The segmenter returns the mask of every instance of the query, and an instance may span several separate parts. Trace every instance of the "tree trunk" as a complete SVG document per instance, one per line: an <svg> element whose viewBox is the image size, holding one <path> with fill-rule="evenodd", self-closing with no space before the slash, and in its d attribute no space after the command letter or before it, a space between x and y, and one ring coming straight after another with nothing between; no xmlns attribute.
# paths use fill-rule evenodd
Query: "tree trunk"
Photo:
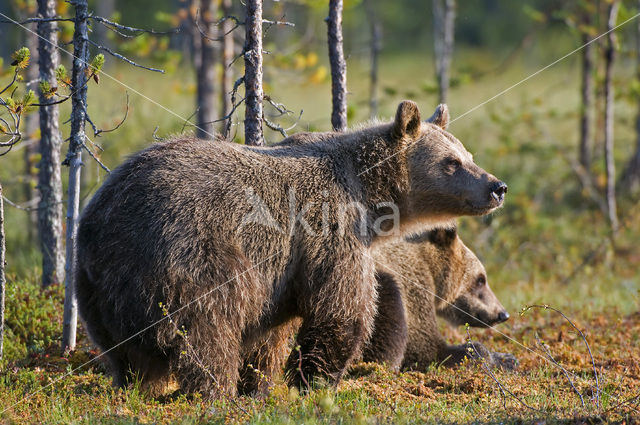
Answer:
<svg viewBox="0 0 640 425"><path fill-rule="evenodd" d="M331 120L332 126L335 131L344 131L347 127L347 72L343 49L342 20L343 0L329 0L329 14L326 20L328 28L328 45L332 84L332 109Z"/></svg>
<svg viewBox="0 0 640 425"><path fill-rule="evenodd" d="M245 143L248 145L264 145L263 129L262 124L263 119L262 54L262 0L246 0L246 20L245 20L246 32L244 53L245 69L244 83L245 87L245 120L244 124L245 132Z"/></svg>
<svg viewBox="0 0 640 425"><path fill-rule="evenodd" d="M38 197L37 188L37 174L35 171L34 157L38 150L38 141L36 137L38 132L39 122L38 114L34 113L30 113L25 116L25 129L26 137L24 149L24 163L25 167L24 182L24 195L26 200L32 200ZM39 79L39 71L36 65L38 62L38 36L30 31L25 33L26 37L26 44L31 53L30 66L26 69L27 80L31 85L36 86ZM27 235L29 244L37 245L37 235L38 219L37 210L35 208L27 212L26 216L27 220ZM33 31L37 31L35 24L27 24L28 28Z"/></svg>
<svg viewBox="0 0 640 425"><path fill-rule="evenodd" d="M370 94L369 98L370 114L370 118L375 118L378 114L378 60L382 45L382 26L376 15L373 7L372 0L365 0L364 3L368 17L370 28L370 50L371 58L370 81Z"/></svg>
<svg viewBox="0 0 640 425"><path fill-rule="evenodd" d="M231 31L234 25L233 21L229 19L222 24L222 34L224 35L222 59L223 63L222 70L222 89L221 89L223 116L229 115L233 107L231 103L231 92L234 85L232 63L234 56L234 37ZM231 16L232 0L222 0L222 8L224 17ZM226 121L221 124L224 131L225 138L228 137L227 128L230 128ZM230 116L227 121L230 122Z"/></svg>
<svg viewBox="0 0 640 425"><path fill-rule="evenodd" d="M85 135L84 129L86 118L85 114L86 102L86 71L89 59L87 23L88 9L87 0L75 0L75 23L73 40L74 52L72 79L72 97L71 130L69 148L65 162L69 167L68 203L66 220L67 226L66 257L66 275L62 347L64 351L74 350L76 341L77 313L77 301L75 297L75 277L74 270L76 261L77 233L80 193L80 178L82 163L82 147L84 143Z"/></svg>
<svg viewBox="0 0 640 425"><path fill-rule="evenodd" d="M200 54L201 56L197 70L197 129L196 133L197 137L212 139L215 131L213 122L216 118L216 104L218 99L216 91L216 55L214 42L209 40L196 29L195 37L200 38ZM200 0L201 29L211 38L215 38L216 34L214 23L216 18L216 2L211 0Z"/></svg>
<svg viewBox="0 0 640 425"><path fill-rule="evenodd" d="M38 188L40 195L38 207L38 228L43 259L42 274L42 286L46 287L55 283L61 283L64 279L63 227L62 222L63 209L62 204L62 186L60 160L60 151L62 143L62 139L59 128L59 113L57 105L39 107L40 127L40 140L39 149L41 157L38 175ZM57 22L39 22L37 28L37 32L39 36L38 57L39 75L41 81L48 81L51 87L56 87L55 70L59 63L59 57L57 47ZM38 15L45 18L56 16L56 0L38 0ZM40 93L40 103L50 103L52 99L47 99Z"/></svg>
<svg viewBox="0 0 640 425"><path fill-rule="evenodd" d="M448 98L450 65L453 52L454 44L455 4L455 0L433 0L433 15L434 43L436 76L438 81L439 93L439 103L446 103Z"/></svg>
<svg viewBox="0 0 640 425"><path fill-rule="evenodd" d="M619 5L619 1L617 0L610 5L608 15L607 30L610 31L607 37L608 40L605 52L605 80L604 84L605 100L605 123L604 150L606 173L606 196L608 211L608 217L613 233L618 229L618 223L615 192L615 179L614 146L614 106L613 79L613 67L615 59L616 36L613 30L615 26Z"/></svg>
<svg viewBox="0 0 640 425"><path fill-rule="evenodd" d="M621 179L621 188L630 194L634 195L640 192L640 103L639 101L636 119L636 144L635 151L633 155L626 166ZM640 20L637 20L636 33L636 44L637 78L640 79ZM640 0L638 0L637 7L640 8Z"/></svg>
<svg viewBox="0 0 640 425"><path fill-rule="evenodd" d="M5 267L5 243L4 220L3 197L2 187L0 183L0 360L2 359L3 355L4 326L5 304L5 290L6 286Z"/></svg>
<svg viewBox="0 0 640 425"><path fill-rule="evenodd" d="M587 44L590 40L589 34L582 34L582 43L584 47L582 51L582 61L581 78L582 82L581 89L581 102L580 133L579 156L580 163L586 171L590 171L591 159L591 138L593 99L593 44ZM590 24L587 20L586 25Z"/></svg>

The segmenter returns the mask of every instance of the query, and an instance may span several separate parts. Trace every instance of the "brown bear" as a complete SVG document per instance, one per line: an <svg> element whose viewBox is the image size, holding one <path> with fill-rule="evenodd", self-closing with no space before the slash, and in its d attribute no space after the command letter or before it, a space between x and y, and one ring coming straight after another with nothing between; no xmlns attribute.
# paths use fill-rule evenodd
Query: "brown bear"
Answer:
<svg viewBox="0 0 640 425"><path fill-rule="evenodd" d="M378 309L372 335L363 352L363 360L387 363L392 368L407 367L423 370L436 361L449 366L457 364L470 355L482 357L487 363L513 369L517 363L513 355L491 352L478 342L459 345L448 345L438 330L436 314L455 326L467 324L477 327L489 327L508 319L509 315L488 285L485 268L478 258L458 237L456 227L427 231L404 239L375 246L371 251L376 262L378 286Z"/></svg>
<svg viewBox="0 0 640 425"><path fill-rule="evenodd" d="M209 397L236 393L243 362L259 366L271 356L256 356L259 347L292 318L302 318L295 349L287 361L287 382L295 387L321 376L336 384L371 332L376 310L375 265L369 254L371 245L388 234L390 211L394 212L393 226L405 233L416 227L448 222L458 216L487 214L502 205L507 185L477 166L459 140L444 130L445 122L423 123L416 103L406 100L399 105L394 121L336 134L321 142L277 149L251 147L223 141L215 142L185 137L155 144L136 154L113 171L84 210L78 227L78 259L75 271L78 306L92 340L103 350L117 385L125 385L134 374L150 384L174 375L185 392L198 391Z"/></svg>

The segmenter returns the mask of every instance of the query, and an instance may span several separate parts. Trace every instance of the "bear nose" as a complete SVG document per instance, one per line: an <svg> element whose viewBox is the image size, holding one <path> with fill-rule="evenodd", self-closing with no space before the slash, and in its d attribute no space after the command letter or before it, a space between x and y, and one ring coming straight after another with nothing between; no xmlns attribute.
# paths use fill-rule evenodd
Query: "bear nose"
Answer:
<svg viewBox="0 0 640 425"><path fill-rule="evenodd" d="M501 311L498 315L498 320L499 322L503 322L509 319L510 315L509 314L507 311Z"/></svg>
<svg viewBox="0 0 640 425"><path fill-rule="evenodd" d="M508 188L506 183L499 181L494 184L491 193L491 197L495 200L499 202L502 202L504 198L505 193L506 193Z"/></svg>

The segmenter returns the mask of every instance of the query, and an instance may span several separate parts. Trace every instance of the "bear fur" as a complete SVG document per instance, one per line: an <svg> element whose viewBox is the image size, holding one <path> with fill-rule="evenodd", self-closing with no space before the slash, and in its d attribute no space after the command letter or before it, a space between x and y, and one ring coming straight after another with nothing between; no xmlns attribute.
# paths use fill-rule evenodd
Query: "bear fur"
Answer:
<svg viewBox="0 0 640 425"><path fill-rule="evenodd" d="M135 374L148 384L161 383L173 374L184 392L198 391L209 397L259 389L245 368L270 372L268 365L286 347L276 343L272 353L261 349L267 341L278 341L277 335L293 318L302 320L295 346L286 363L287 382L294 387L321 377L337 383L370 334L376 311L375 265L368 251L382 236L381 228L393 204L399 212L399 233L406 233L416 227L449 222L458 216L487 214L502 205L506 185L476 165L461 143L439 125L423 123L416 103L404 100L399 106L394 121L342 133L334 133L315 143L276 149L244 146L224 141L213 142L183 137L156 144L134 155L113 171L84 210L79 225L75 291L81 316L92 339L103 352L117 385L126 385Z"/></svg>
<svg viewBox="0 0 640 425"><path fill-rule="evenodd" d="M378 281L378 308L372 335L364 350L363 360L386 363L393 368L405 367L423 370L436 361L451 367L470 355L484 358L487 363L513 369L517 363L513 355L491 352L478 342L459 345L448 345L438 330L436 315L456 326L467 324L476 327L487 327L507 320L509 315L489 286L484 266L474 253L463 243L454 227L427 231L401 240L373 247L372 254L376 262Z"/></svg>

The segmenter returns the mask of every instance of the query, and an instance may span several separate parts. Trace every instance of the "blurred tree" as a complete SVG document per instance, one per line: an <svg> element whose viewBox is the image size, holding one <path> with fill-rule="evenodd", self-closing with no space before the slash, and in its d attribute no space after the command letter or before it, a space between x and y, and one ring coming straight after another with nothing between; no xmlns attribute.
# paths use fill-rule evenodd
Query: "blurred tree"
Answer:
<svg viewBox="0 0 640 425"><path fill-rule="evenodd" d="M581 35L581 41L584 46L582 50L581 73L581 100L580 123L579 162L587 173L590 169L591 163L592 116L594 104L594 98L593 94L594 86L594 78L593 74L594 70L593 59L595 45L590 42L592 38L594 30L591 17L595 11L593 5L589 2L581 2L582 10L582 20L580 29Z"/></svg>
<svg viewBox="0 0 640 425"><path fill-rule="evenodd" d="M96 0L95 7L97 15L104 17L108 19L112 19L115 12L115 0ZM111 48L111 42L108 36L109 31L105 26L101 25L95 25L93 29L95 35L95 39L97 43L103 46Z"/></svg>
<svg viewBox="0 0 640 425"><path fill-rule="evenodd" d="M6 286L5 263L5 243L4 220L3 196L2 187L0 183L0 360L2 359L3 355L4 328L5 304L5 290Z"/></svg>
<svg viewBox="0 0 640 425"><path fill-rule="evenodd" d="M609 31L607 38L607 45L605 51L605 78L604 82L605 104L605 120L604 151L606 174L606 196L608 211L608 216L611 228L613 232L617 231L618 223L615 193L615 166L613 153L614 143L614 103L613 80L613 68L615 60L616 36L614 29L620 4L619 0L613 0L608 8L607 31Z"/></svg>
<svg viewBox="0 0 640 425"><path fill-rule="evenodd" d="M455 0L433 0L433 20L434 42L435 60L436 76L438 81L439 95L439 103L446 103L448 95L450 75L450 68L454 45L455 8L456 8Z"/></svg>
<svg viewBox="0 0 640 425"><path fill-rule="evenodd" d="M25 131L24 154L23 156L25 169L24 178L24 193L25 199L32 201L36 200L38 196L37 187L37 174L35 164L37 158L39 123L38 115L34 114L27 114L25 117ZM25 40L26 47L30 50L32 64L38 61L38 40L35 24L26 24L30 31L26 31ZM32 209L26 213L27 223L27 236L30 244L36 244L38 238L37 231L38 220L37 209ZM39 72L37 66L29 66L26 71L27 82L30 86L36 83L39 79Z"/></svg>
<svg viewBox="0 0 640 425"><path fill-rule="evenodd" d="M62 143L62 139L59 128L59 113L57 104L39 107L40 127L40 159L38 175L38 188L40 195L38 207L38 227L40 238L40 246L42 253L42 286L46 287L55 283L61 283L64 279L63 227L62 222L63 211L62 200L62 184L60 162L60 151ZM39 94L40 104L50 103L50 90L57 87L56 70L59 64L59 55L57 47L58 35L58 23L53 22L38 22L37 26L38 40L38 58L39 80L49 85L49 90L43 91L41 82ZM38 16L45 18L52 18L56 16L56 0L38 0Z"/></svg>
<svg viewBox="0 0 640 425"><path fill-rule="evenodd" d="M217 15L217 8L216 1L208 0L200 0L198 5L200 10L199 14L202 18L202 28L199 22L195 22L194 40L194 56L200 55L196 63L197 91L197 121L196 136L202 138L212 138L215 131L214 126L214 121L217 117L217 104L218 100L216 78L217 50L214 42L216 30L215 22Z"/></svg>
<svg viewBox="0 0 640 425"><path fill-rule="evenodd" d="M222 115L227 116L230 114L233 107L231 100L231 93L233 86L233 75L232 62L234 58L234 36L233 32L234 24L231 19L225 19L222 25L223 46L222 57L222 82L221 86L222 108ZM232 0L222 0L222 10L223 18L229 17L232 13ZM230 127L223 121L222 126L225 130ZM230 123L231 118L229 116L228 120Z"/></svg>
<svg viewBox="0 0 640 425"><path fill-rule="evenodd" d="M263 119L263 91L262 80L263 76L262 63L262 0L246 0L246 16L245 23L246 31L244 51L245 73L244 77L245 93L245 119L244 123L245 137L245 143L248 145L264 145L263 129L262 125Z"/></svg>
<svg viewBox="0 0 640 425"><path fill-rule="evenodd" d="M332 92L332 109L331 120L332 126L335 131L344 131L347 127L347 72L343 49L342 20L343 0L329 0L329 14L326 20L328 28L328 41L329 57L331 68Z"/></svg>
<svg viewBox="0 0 640 425"><path fill-rule="evenodd" d="M621 183L622 189L633 195L637 194L640 190L640 101L639 101L635 124L636 128L636 144L635 151L626 166L621 177ZM640 18L636 22L636 78L640 81ZM640 11L640 0L637 0L637 10Z"/></svg>
<svg viewBox="0 0 640 425"><path fill-rule="evenodd" d="M370 118L375 118L378 114L378 60L382 45L382 25L376 14L371 0L364 0L364 6L368 17L370 32L370 53L371 57L370 74L370 92L369 96Z"/></svg>

